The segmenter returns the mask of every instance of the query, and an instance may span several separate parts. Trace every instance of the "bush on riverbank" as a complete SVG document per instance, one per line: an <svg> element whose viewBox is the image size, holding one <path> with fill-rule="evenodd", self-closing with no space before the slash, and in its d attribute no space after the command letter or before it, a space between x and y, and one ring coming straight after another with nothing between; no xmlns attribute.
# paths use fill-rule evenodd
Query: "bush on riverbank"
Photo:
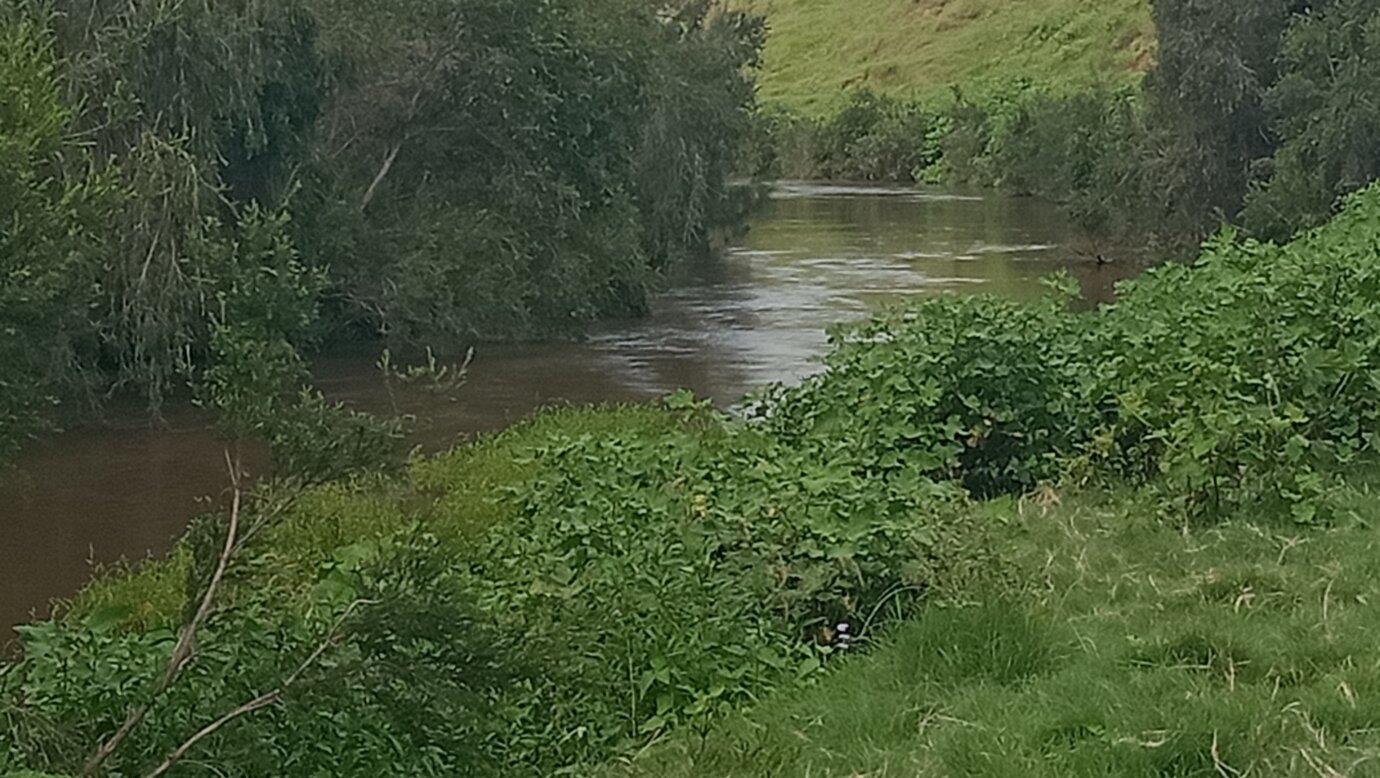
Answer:
<svg viewBox="0 0 1380 778"><path fill-rule="evenodd" d="M1024 585L984 602L928 612L878 637L874 651L848 659L814 686L773 697L701 734L687 731L597 775L654 778L794 778L807 775L931 775L970 778L1078 778L1240 775L1304 778L1371 775L1380 742L1374 722L1380 714L1380 653L1372 636L1380 626L1380 535L1372 519L1380 510L1373 467L1365 467L1337 492L1350 513L1334 527L1291 527L1291 516L1250 510L1233 513L1224 523L1191 531L1156 519L1154 506L1126 493L1062 491L1055 500L993 503L989 511L1002 528L1002 555L1012 560Z"/></svg>
<svg viewBox="0 0 1380 778"><path fill-rule="evenodd" d="M1326 511L1324 474L1377 449L1371 427L1380 417L1380 332L1380 187L1361 192L1331 223L1284 245L1237 240L1229 231L1208 246L1195 264L1168 264L1122 286L1117 302L1090 313L1069 313L1057 297L1031 306L989 297L945 298L918 303L837 333L826 372L767 400L768 420L794 445L840 440L866 456L862 468L877 477L894 471L957 479L977 494L1019 493L1065 473L1159 485L1169 500L1198 513L1270 499L1285 502L1304 520Z"/></svg>

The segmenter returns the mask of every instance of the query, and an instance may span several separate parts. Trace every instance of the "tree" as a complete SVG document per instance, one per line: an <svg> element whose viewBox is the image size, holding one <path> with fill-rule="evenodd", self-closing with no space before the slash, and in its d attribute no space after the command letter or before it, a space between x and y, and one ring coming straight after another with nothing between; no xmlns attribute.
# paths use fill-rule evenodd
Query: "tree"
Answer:
<svg viewBox="0 0 1380 778"><path fill-rule="evenodd" d="M1380 8L1364 0L1340 0L1296 17L1284 38L1280 79L1270 90L1267 97L1281 145L1271 162L1261 166L1261 178L1248 197L1244 223L1255 234L1280 241L1298 231L1319 225L1333 214L1342 197L1380 177L1380 142L1374 130L1380 123Z"/></svg>
<svg viewBox="0 0 1380 778"><path fill-rule="evenodd" d="M73 368L73 343L82 336L92 289L92 261L98 241L90 230L91 207L102 193L99 181L90 175L84 155L67 144L73 114L59 93L51 38L38 26L22 17L0 11L0 455L9 453L22 437L38 428L60 389L61 381Z"/></svg>
<svg viewBox="0 0 1380 778"><path fill-rule="evenodd" d="M1155 152L1151 175L1164 199L1158 215L1166 233L1197 241L1222 222L1237 217L1249 185L1252 164L1272 153L1276 143L1265 96L1276 79L1276 63L1282 34L1290 16L1291 0L1157 0L1153 8L1159 44L1159 60L1146 82Z"/></svg>

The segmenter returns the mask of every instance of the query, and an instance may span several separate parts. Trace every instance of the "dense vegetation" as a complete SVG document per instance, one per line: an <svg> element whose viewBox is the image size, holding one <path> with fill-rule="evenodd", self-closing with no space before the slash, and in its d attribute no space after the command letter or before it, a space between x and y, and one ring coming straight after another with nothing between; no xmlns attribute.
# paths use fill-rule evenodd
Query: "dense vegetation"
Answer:
<svg viewBox="0 0 1380 778"><path fill-rule="evenodd" d="M792 176L962 183L995 186L1064 203L1075 220L1096 238L1153 235L1170 248L1191 249L1225 220L1258 237L1280 240L1327 220L1344 196L1380 176L1380 144L1369 130L1376 118L1374 97L1380 90L1380 14L1373 3L1339 0L1321 2L1160 0L1153 4L1158 58L1141 85L1111 75L1089 82L1028 72L991 79L951 79L951 94L913 98L864 89L822 116L796 112L785 102L767 106L759 126L756 158L759 169Z"/></svg>
<svg viewBox="0 0 1380 778"><path fill-rule="evenodd" d="M935 657L936 694L974 677L1001 684L1053 675L1067 658L1047 613L1017 595L1044 578L997 538L1004 503L972 501L1032 493L1052 506L1058 483L1133 489L1144 536L1165 545L1162 521L1193 537L1232 515L1281 516L1295 534L1346 522L1360 497L1338 486L1346 473L1375 454L1380 372L1380 189L1368 189L1326 227L1279 246L1221 236L1193 266L1168 265L1125 287L1118 303L1088 313L1070 311L1067 281L1055 280L1047 300L1025 304L978 296L925 300L840 332L826 372L800 386L767 391L748 419L729 418L679 394L660 407L550 413L483 442L411 462L399 478L366 478L307 488L276 483L249 497L238 520L247 528L205 622L187 619L212 582L227 516L201 520L169 559L94 585L58 620L25 628L25 657L0 675L8 767L76 772L92 749L145 704L139 723L94 773L147 775L168 755L213 763L221 774L523 774L584 773L669 731L694 739L772 690L807 683L837 657L923 607L917 650ZM1230 633L1167 625L1132 647L1172 690L1184 664L1200 663L1258 692L1307 659L1240 647ZM1220 727L1217 747L1202 739L1206 722L1164 758L1275 764L1268 731ZM1097 732L1152 725L1152 711L1128 724L1108 713L1070 734L1070 759L1109 760ZM195 624L196 647L171 684L162 684L178 624ZM1024 740L980 760L958 740L947 750L978 773L994 759L1024 760ZM999 629L989 653L956 659L970 617L981 636ZM1318 668L1367 667L1367 647L1353 646ZM940 607L1017 597L995 615ZM182 747L201 726L266 699ZM1265 589L1244 572L1221 592ZM1295 688L1304 696L1336 684L1303 678ZM1110 634L1121 616L1099 612ZM1110 655L1099 673L1124 667ZM1087 600L1053 598L1064 609ZM1019 724L1042 733L1040 717Z"/></svg>
<svg viewBox="0 0 1380 778"><path fill-rule="evenodd" d="M55 397L137 386L154 403L188 383L233 438L267 438L282 477L250 488L238 479L228 508L199 517L169 557L99 579L51 620L22 628L22 656L0 666L0 775L391 775L730 774L1140 775L1345 774L1375 758L1372 574L1369 481L1380 437L1380 184L1333 202L1376 177L1371 113L1380 17L1368 2L1158 2L1159 61L1145 85L1066 90L1028 80L956 92L940 104L860 93L829 119L766 113L756 163L780 170L784 137L812 169L861 178L911 177L995 183L1060 199L1094 232L1150 228L1194 237L1222 218L1232 221L1192 263L1165 265L1122 287L1115 304L1079 311L1067 276L1035 303L974 296L922 299L836 331L825 371L797 386L765 388L738 417L678 392L657 406L556 411L437 456L395 457L396 427L328 403L308 386L302 349L347 334L453 339L541 333L640 305L651 273L705 236L731 202L722 183L747 124L761 26L753 17L685 6L563 0L122 4L12 2L0 13L0 204L9 209L0 237L0 429L7 444L35 425Z"/></svg>
<svg viewBox="0 0 1380 778"><path fill-rule="evenodd" d="M713 11L709 2L420 0L380 4L301 0L236 3L6 0L0 7L0 214L0 294L5 368L0 373L0 445L8 449L44 419L43 408L59 399L97 400L111 391L142 391L155 411L169 392L210 391L207 371L234 372L233 354L280 355L340 338L379 337L446 345L477 339L568 334L593 317L639 311L657 270L701 243L735 208L724 184L753 99L751 73L763 32L753 16Z"/></svg>

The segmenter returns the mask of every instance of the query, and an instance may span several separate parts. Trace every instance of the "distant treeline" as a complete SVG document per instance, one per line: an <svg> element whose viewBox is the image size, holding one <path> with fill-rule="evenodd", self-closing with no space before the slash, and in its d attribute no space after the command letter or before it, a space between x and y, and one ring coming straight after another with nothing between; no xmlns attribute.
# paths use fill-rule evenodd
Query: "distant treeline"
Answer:
<svg viewBox="0 0 1380 778"><path fill-rule="evenodd" d="M1140 88L1091 91L1018 81L957 88L943 101L907 102L867 92L855 93L845 108L824 120L765 110L757 128L754 157L758 172L772 175L977 184L1045 197L1065 204L1075 221L1095 237L1151 235L1172 249L1195 245L1224 221L1239 225L1251 236L1281 240L1328 219L1344 196L1380 176L1380 5L1362 0L1155 0L1154 15L1159 41L1158 61Z"/></svg>
<svg viewBox="0 0 1380 778"><path fill-rule="evenodd" d="M37 428L46 407L65 397L99 398L119 388L144 391L155 410L169 391L215 384L223 389L299 375L301 348L341 337L386 336L434 343L563 334L596 317L640 310L655 272L679 254L701 243L732 207L724 182L749 121L754 91L751 72L764 36L759 19L715 9L711 0L438 0L247 0L222 4L205 0L0 0L0 450Z"/></svg>

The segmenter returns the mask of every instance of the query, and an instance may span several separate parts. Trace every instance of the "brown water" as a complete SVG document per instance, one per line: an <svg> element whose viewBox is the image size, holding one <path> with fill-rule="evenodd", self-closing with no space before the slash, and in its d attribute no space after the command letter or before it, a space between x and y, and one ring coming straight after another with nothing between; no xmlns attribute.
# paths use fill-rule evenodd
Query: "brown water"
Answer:
<svg viewBox="0 0 1380 778"><path fill-rule="evenodd" d="M728 405L761 383L796 380L816 369L827 324L857 318L886 301L946 291L987 291L1020 298L1039 295L1038 277L1064 266L1077 274L1089 298L1105 299L1126 266L1099 267L1084 254L1052 207L1033 200L881 188L780 184L743 239L720 256L696 262L656 300L650 318L606 325L579 344L488 346L477 350L468 381L453 401L420 391L389 395L372 353L323 359L316 364L317 383L329 396L371 411L399 410L416 416L416 441L430 449L445 446L476 432L503 427L545 404L651 400L683 386ZM134 408L30 446L16 468L0 472L0 645L13 625L45 612L50 599L72 596L90 576L91 566L164 553L197 509L226 488L222 452L203 415L190 408L173 409L165 426L155 428Z"/></svg>

